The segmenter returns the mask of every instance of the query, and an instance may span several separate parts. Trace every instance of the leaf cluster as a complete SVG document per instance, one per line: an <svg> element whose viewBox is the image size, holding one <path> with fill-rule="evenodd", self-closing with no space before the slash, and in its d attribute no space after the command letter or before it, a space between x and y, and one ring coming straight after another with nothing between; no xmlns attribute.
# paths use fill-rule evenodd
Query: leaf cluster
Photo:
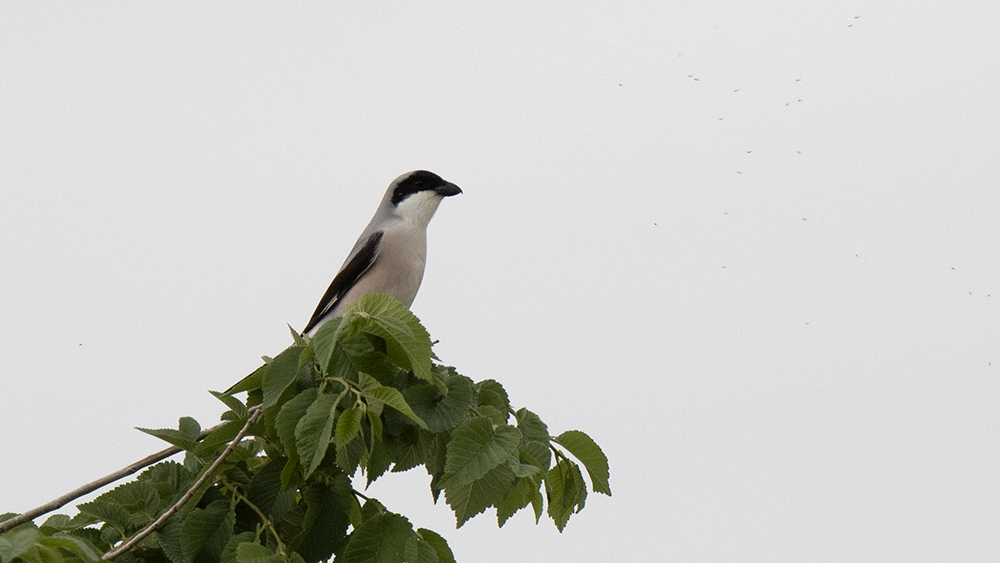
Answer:
<svg viewBox="0 0 1000 563"><path fill-rule="evenodd" d="M455 514L458 527L479 513L494 507L499 526L530 504L537 523L545 510L562 532L572 514L583 509L589 491L580 464L589 476L591 491L610 495L608 461L598 446L583 432L572 430L553 437L538 415L524 408L515 411L503 386L494 380L474 382L451 367L435 364L429 334L409 310L391 298L372 294L351 305L344 316L324 324L311 339L294 333L295 343L225 392L212 394L225 404L224 424L201 439L201 426L191 418L181 418L177 429L140 429L184 450L184 463L162 462L147 469L136 479L81 505L77 516L55 515L40 526L28 522L0 535L0 563L91 562L145 528L186 493L244 427L254 411L262 411L249 433L184 505L158 529L115 560L124 563L312 563L332 558L341 563L378 561L424 563L455 561L445 538L430 530L413 527L408 519L352 488L351 478L360 471L369 484L385 474L423 466L430 477L430 491L435 502L442 496ZM245 401L234 397L246 391Z"/></svg>

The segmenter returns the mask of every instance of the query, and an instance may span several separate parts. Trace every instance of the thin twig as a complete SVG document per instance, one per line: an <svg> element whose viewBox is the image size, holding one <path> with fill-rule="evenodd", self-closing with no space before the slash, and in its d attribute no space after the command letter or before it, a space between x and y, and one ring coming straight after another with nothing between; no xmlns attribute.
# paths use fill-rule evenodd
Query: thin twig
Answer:
<svg viewBox="0 0 1000 563"><path fill-rule="evenodd" d="M129 540L117 548L105 554L102 559L109 560L126 551L150 534L166 521L169 517L175 513L189 500L194 496L196 490L211 476L214 471L234 449L247 433L251 425L255 423L262 413L263 409L258 408L248 420L244 426L224 451L202 475L181 499L180 499L157 519Z"/></svg>
<svg viewBox="0 0 1000 563"><path fill-rule="evenodd" d="M33 520L39 516L58 509L72 501L80 497L132 474L146 467L182 451L179 447L173 446L142 459L118 471L84 485L70 492L36 508L27 511L0 523L0 533L4 532L26 522ZM202 431L196 439L200 440L229 423L229 420Z"/></svg>
<svg viewBox="0 0 1000 563"><path fill-rule="evenodd" d="M233 494L239 501L244 503L255 512L260 519L264 528L272 534L277 545L279 555L284 555L287 553L285 545L281 540L280 536L268 517L252 502L244 495L239 492L238 488L230 484L223 478L221 481L231 490Z"/></svg>

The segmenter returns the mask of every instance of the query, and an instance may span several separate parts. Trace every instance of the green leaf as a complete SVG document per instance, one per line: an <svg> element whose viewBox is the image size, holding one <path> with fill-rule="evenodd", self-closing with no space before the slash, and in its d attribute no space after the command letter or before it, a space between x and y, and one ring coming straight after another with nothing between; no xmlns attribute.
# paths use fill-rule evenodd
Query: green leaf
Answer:
<svg viewBox="0 0 1000 563"><path fill-rule="evenodd" d="M535 517L535 522L537 526L543 513L543 499L541 494L539 494L534 496L531 500L532 505Z"/></svg>
<svg viewBox="0 0 1000 563"><path fill-rule="evenodd" d="M260 406L263 402L263 393L262 389L258 387L259 388L252 389L247 392L246 403L250 406Z"/></svg>
<svg viewBox="0 0 1000 563"><path fill-rule="evenodd" d="M358 370L354 368L349 359L344 351L343 346L339 344L334 348L333 353L327 367L322 371L327 377L334 378L341 378L350 381L356 380L358 376Z"/></svg>
<svg viewBox="0 0 1000 563"><path fill-rule="evenodd" d="M227 544L220 557L220 563L238 563L237 558L237 550L239 545L243 543L248 543L252 544L256 538L256 533L247 531L233 536Z"/></svg>
<svg viewBox="0 0 1000 563"><path fill-rule="evenodd" d="M521 431L525 439L538 441L548 443L549 437L547 427L536 414L524 408L517 410L516 416L518 423L518 427Z"/></svg>
<svg viewBox="0 0 1000 563"><path fill-rule="evenodd" d="M314 335L311 340L313 348L315 352L315 357L323 372L327 372L329 363L339 339L343 336L345 326L342 327L343 317L338 317L328 321L321 326Z"/></svg>
<svg viewBox="0 0 1000 563"><path fill-rule="evenodd" d="M199 444L194 450L195 455L201 457L208 457L222 446L232 441L239 433L246 422L245 420L235 420L227 423L207 436Z"/></svg>
<svg viewBox="0 0 1000 563"><path fill-rule="evenodd" d="M469 519L490 507L503 501L509 491L513 486L514 475L510 468L505 465L500 465L488 471L484 476L469 483L460 483L449 480L445 487L445 499L455 513L458 527L460 527Z"/></svg>
<svg viewBox="0 0 1000 563"><path fill-rule="evenodd" d="M406 543L414 534L411 524L406 518L397 514L387 512L370 518L352 533L343 554L337 558L337 563L403 563Z"/></svg>
<svg viewBox="0 0 1000 563"><path fill-rule="evenodd" d="M496 504L498 525L501 528L511 516L532 502L535 497L542 498L539 489L542 480L529 477L523 477L516 480L514 485L501 502Z"/></svg>
<svg viewBox="0 0 1000 563"><path fill-rule="evenodd" d="M201 426L193 417L183 417L179 419L179 430L193 440L197 440L198 437L201 431Z"/></svg>
<svg viewBox="0 0 1000 563"><path fill-rule="evenodd" d="M6 562L10 562L24 554L34 546L36 541L41 535L37 528L29 527L21 527L5 533L0 539L0 561Z"/></svg>
<svg viewBox="0 0 1000 563"><path fill-rule="evenodd" d="M65 533L60 533L55 535L38 539L38 545L65 551L77 556L82 561L88 563L96 563L101 561L102 553L90 542L84 539Z"/></svg>
<svg viewBox="0 0 1000 563"><path fill-rule="evenodd" d="M225 404L235 414L237 418L244 419L248 418L249 414L246 406L243 402L228 394L209 390L209 392L215 397Z"/></svg>
<svg viewBox="0 0 1000 563"><path fill-rule="evenodd" d="M404 550L405 554L405 561L408 563L439 563L439 558L437 552L433 546L414 533L406 542Z"/></svg>
<svg viewBox="0 0 1000 563"><path fill-rule="evenodd" d="M480 415L490 419L495 425L506 425L508 417L506 412L502 412L490 405L482 405L476 408Z"/></svg>
<svg viewBox="0 0 1000 563"><path fill-rule="evenodd" d="M354 372L362 372L370 375L383 384L391 384L396 374L401 369L389 360L384 353L376 350L372 342L373 336L360 334L352 338L341 341L338 349L344 353L344 359Z"/></svg>
<svg viewBox="0 0 1000 563"><path fill-rule="evenodd" d="M559 531L563 531L572 513L577 512L583 508L587 494L587 490L579 466L569 460L561 459L549 472L545 481L548 500L548 513L555 523Z"/></svg>
<svg viewBox="0 0 1000 563"><path fill-rule="evenodd" d="M348 443L342 448L336 449L336 464L344 471L352 476L358 467L367 463L367 459L369 455L368 447L363 439L359 438Z"/></svg>
<svg viewBox="0 0 1000 563"><path fill-rule="evenodd" d="M121 485L99 496L93 502L99 505L105 503L113 504L122 507L130 514L127 522L117 513L115 525L126 533L150 522L159 516L160 499L155 488L149 480L135 480ZM110 512L107 516L113 516Z"/></svg>
<svg viewBox="0 0 1000 563"><path fill-rule="evenodd" d="M511 467L514 472L516 477L529 477L540 474L544 471L541 468L532 463L519 463Z"/></svg>
<svg viewBox="0 0 1000 563"><path fill-rule="evenodd" d="M413 408L413 412L427 424L427 429L433 432L439 432L452 429L469 418L469 408L472 404L474 391L472 382L469 378L456 374L451 374L446 370L442 370L444 380L447 387L447 393L442 393L438 386L428 385L414 385L403 391L403 395L409 405Z"/></svg>
<svg viewBox="0 0 1000 563"><path fill-rule="evenodd" d="M100 521L102 521L118 530L123 536L129 533L133 527L130 513L126 509L116 502L112 502L104 501L99 498L87 503L77 506L81 513L94 517Z"/></svg>
<svg viewBox="0 0 1000 563"><path fill-rule="evenodd" d="M288 457L281 473L281 482L283 488L292 488L294 483L296 485L303 479L300 470L301 466L299 463L298 455L296 454Z"/></svg>
<svg viewBox="0 0 1000 563"><path fill-rule="evenodd" d="M263 513L276 520L280 520L284 515L275 509L276 505L287 506L295 500L296 490L282 488L280 476L285 460L280 457L271 459L262 466L258 468L252 476L246 491L246 498ZM283 497L280 502L279 497Z"/></svg>
<svg viewBox="0 0 1000 563"><path fill-rule="evenodd" d="M187 433L180 430L172 429L150 429L138 427L135 429L161 439L169 443L186 451L192 451L197 447L198 443L195 439L190 438Z"/></svg>
<svg viewBox="0 0 1000 563"><path fill-rule="evenodd" d="M542 471L547 471L551 463L551 451L547 442L544 443L532 440L525 440L522 438L520 454L520 459L536 466Z"/></svg>
<svg viewBox="0 0 1000 563"><path fill-rule="evenodd" d="M253 458L262 451L264 444L262 440L250 439L245 439L240 441L229 456L225 460L227 464L236 464L239 462L245 462ZM238 472L246 473L242 468L235 468ZM249 479L244 479L239 482L244 483Z"/></svg>
<svg viewBox="0 0 1000 563"><path fill-rule="evenodd" d="M318 396L314 402L308 407L306 413L297 424L295 432L296 446L304 472L304 478L308 478L323 460L331 439L338 397L331 394L324 394Z"/></svg>
<svg viewBox="0 0 1000 563"><path fill-rule="evenodd" d="M298 366L300 369L314 360L315 352L312 347L307 345L306 341L297 339L296 342L297 346L301 347L302 351L298 359Z"/></svg>
<svg viewBox="0 0 1000 563"><path fill-rule="evenodd" d="M431 340L426 330L412 313L395 299L384 295L368 294L345 309L345 322L356 322L361 319L361 331L383 338L386 343L388 357L398 365L412 370L417 378L430 382L436 385L443 386L431 373Z"/></svg>
<svg viewBox="0 0 1000 563"><path fill-rule="evenodd" d="M267 364L265 364L243 378L225 391L226 394L233 395L237 393L260 388L263 375L267 372L269 368Z"/></svg>
<svg viewBox="0 0 1000 563"><path fill-rule="evenodd" d="M434 548L437 553L439 563L456 563L454 556L444 537L433 531L425 528L419 528L417 533L422 539L430 544Z"/></svg>
<svg viewBox="0 0 1000 563"><path fill-rule="evenodd" d="M506 417L510 409L510 402L507 393L501 384L495 380L489 379L477 383L476 388L478 392L477 402L480 407L488 405L494 407ZM506 418L499 423L506 423Z"/></svg>
<svg viewBox="0 0 1000 563"><path fill-rule="evenodd" d="M369 399L373 399L381 402L393 408L409 418L423 428L427 427L423 420L418 417L409 406L401 393L396 388L385 386L379 387L365 392L364 396Z"/></svg>
<svg viewBox="0 0 1000 563"><path fill-rule="evenodd" d="M432 433L422 430L418 433L422 454L421 463L424 463L429 474L444 476L445 468L447 461L447 447L451 440L452 436L450 433Z"/></svg>
<svg viewBox="0 0 1000 563"><path fill-rule="evenodd" d="M77 538L87 541L90 545L95 547L101 553L108 551L112 548L112 544L106 542L102 540L102 534L99 529L92 527L76 529L68 533Z"/></svg>
<svg viewBox="0 0 1000 563"><path fill-rule="evenodd" d="M383 440L383 424L380 416L370 409L366 409L366 414L372 430L373 436L378 440Z"/></svg>
<svg viewBox="0 0 1000 563"><path fill-rule="evenodd" d="M333 554L340 552L347 541L346 533L349 522L349 514L354 501L350 481L346 474L338 472L328 483L313 483L303 490L303 499L308 507L302 523L302 532L290 543L290 548L299 553L307 563L328 559Z"/></svg>
<svg viewBox="0 0 1000 563"><path fill-rule="evenodd" d="M361 429L361 422L365 412L360 408L354 406L343 411L338 418L336 426L335 437L336 448L342 448L357 436Z"/></svg>
<svg viewBox="0 0 1000 563"><path fill-rule="evenodd" d="M349 519L350 525L356 529L359 528L364 521L362 514L362 510L357 498L352 495L349 513Z"/></svg>
<svg viewBox="0 0 1000 563"><path fill-rule="evenodd" d="M172 563L191 563L185 554L181 537L181 532L185 521L176 514L166 520L166 521L154 534L157 540L164 553Z"/></svg>
<svg viewBox="0 0 1000 563"><path fill-rule="evenodd" d="M516 415L518 426L522 433L521 445L523 457L544 471L549 469L551 462L551 454L547 427L536 414L523 408L517 411Z"/></svg>
<svg viewBox="0 0 1000 563"><path fill-rule="evenodd" d="M174 502L179 499L182 494L187 491L194 482L197 475L189 471L180 464L172 461L165 461L157 464L147 469L138 476L137 481L147 481L153 486L160 501L156 512L161 512Z"/></svg>
<svg viewBox="0 0 1000 563"><path fill-rule="evenodd" d="M397 452L392 442L389 443L375 440L372 444L366 470L367 478L366 488L379 477L385 473L393 462L397 457Z"/></svg>
<svg viewBox="0 0 1000 563"><path fill-rule="evenodd" d="M447 448L447 457L445 472L450 486L469 483L484 476L489 471L502 464L507 464L517 459L516 454L521 436L519 429L509 426L502 426L494 429L491 421L487 418L475 418L461 425L453 431L452 439Z"/></svg>
<svg viewBox="0 0 1000 563"><path fill-rule="evenodd" d="M181 544L185 554L190 560L196 563L210 563L218 561L226 545L232 536L235 522L235 514L228 500L216 500L203 509L199 508L194 509L184 522L180 534Z"/></svg>
<svg viewBox="0 0 1000 563"><path fill-rule="evenodd" d="M46 519L46 521L39 527L44 534L51 535L57 532L72 529L76 527L68 515L62 514L55 514Z"/></svg>
<svg viewBox="0 0 1000 563"><path fill-rule="evenodd" d="M284 391L294 382L299 368L298 361L302 349L296 346L291 346L283 351L269 364L269 368L262 378L263 403L262 408L266 409L277 404Z"/></svg>
<svg viewBox="0 0 1000 563"><path fill-rule="evenodd" d="M363 391L371 391L378 388L382 386L380 382L366 373L361 372L357 374L358 378L358 384L359 388Z"/></svg>
<svg viewBox="0 0 1000 563"><path fill-rule="evenodd" d="M28 563L62 563L64 559L58 549L36 544L34 547L22 555L21 558Z"/></svg>
<svg viewBox="0 0 1000 563"><path fill-rule="evenodd" d="M296 346L303 347L307 346L308 343L305 337L297 331L289 324L286 323L294 342Z"/></svg>
<svg viewBox="0 0 1000 563"><path fill-rule="evenodd" d="M586 434L577 430L568 430L552 440L564 447L584 465L591 479L594 491L611 496L611 491L609 483L609 467L607 458L598 445Z"/></svg>
<svg viewBox="0 0 1000 563"><path fill-rule="evenodd" d="M253 543L244 542L238 544L236 548L236 563L282 563L283 559L280 555L275 553L270 549L264 546Z"/></svg>
<svg viewBox="0 0 1000 563"><path fill-rule="evenodd" d="M431 434L414 426L407 426L401 434L395 436L389 435L385 438L393 443L395 452L394 459L393 472L401 472L425 463L425 449L420 437L421 433Z"/></svg>
<svg viewBox="0 0 1000 563"><path fill-rule="evenodd" d="M295 430L297 425L305 415L309 406L315 401L318 395L318 389L312 388L304 391L283 404L275 420L275 429L281 444L289 454L296 452L296 445Z"/></svg>

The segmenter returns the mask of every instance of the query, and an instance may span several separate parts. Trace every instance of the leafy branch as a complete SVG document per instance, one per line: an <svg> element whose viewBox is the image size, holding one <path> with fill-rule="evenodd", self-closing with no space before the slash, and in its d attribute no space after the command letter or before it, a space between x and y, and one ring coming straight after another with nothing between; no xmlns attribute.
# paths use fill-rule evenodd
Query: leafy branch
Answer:
<svg viewBox="0 0 1000 563"><path fill-rule="evenodd" d="M173 446L148 456L129 465L122 469L86 484L66 494L44 504L0 522L0 534L19 525L60 508L74 500L133 474L142 469L183 451L181 447ZM201 432L197 439L203 439L226 424L222 423Z"/></svg>
<svg viewBox="0 0 1000 563"><path fill-rule="evenodd" d="M223 423L205 431L192 418L181 418L176 429L140 429L173 444L168 453L186 452L184 463L161 461L130 481L80 506L76 517L57 514L38 526L30 522L36 515L0 514L0 559L5 563L98 563L103 552L120 563L159 561L179 563L312 563L333 558L339 563L376 561L429 563L455 561L443 536L418 526L351 487L351 477L360 472L370 484L384 475L423 466L429 476L432 500L443 497L454 512L458 526L488 509L495 508L498 526L529 505L537 522L546 511L560 531L584 506L589 491L610 495L608 462L600 448L583 432L571 430L554 437L535 412L513 408L505 388L494 379L475 382L451 367L435 364L428 332L407 309L391 298L371 295L350 306L343 317L327 323L310 338L293 333L295 343L223 393L212 392L228 409L222 414Z"/></svg>
<svg viewBox="0 0 1000 563"><path fill-rule="evenodd" d="M201 486L233 451L236 446L245 436L251 425L255 423L262 413L262 409L256 409L241 430L224 451L203 473L199 478L184 495L157 519L130 539L117 548L105 554L102 559L109 560L128 550L163 524L168 518L174 514L195 495L195 493Z"/></svg>
<svg viewBox="0 0 1000 563"><path fill-rule="evenodd" d="M282 555L286 555L287 551L285 546L281 539L280 535L276 530L270 518L258 507L244 495L240 491L238 487L231 486L228 482L223 481L229 491L234 495L235 499L244 504L248 507L260 518L262 527L270 533L274 540L277 546L277 554Z"/></svg>

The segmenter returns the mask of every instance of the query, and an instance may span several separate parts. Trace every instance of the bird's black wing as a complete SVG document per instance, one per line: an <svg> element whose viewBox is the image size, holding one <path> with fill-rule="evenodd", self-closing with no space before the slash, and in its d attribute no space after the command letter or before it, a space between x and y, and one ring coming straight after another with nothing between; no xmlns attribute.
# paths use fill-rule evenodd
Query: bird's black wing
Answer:
<svg viewBox="0 0 1000 563"><path fill-rule="evenodd" d="M334 309L339 302L348 292L364 275L375 262L377 250L384 232L380 231L371 235L365 244L334 278L329 287L321 299L316 309L303 332L308 332L318 325L330 311Z"/></svg>

